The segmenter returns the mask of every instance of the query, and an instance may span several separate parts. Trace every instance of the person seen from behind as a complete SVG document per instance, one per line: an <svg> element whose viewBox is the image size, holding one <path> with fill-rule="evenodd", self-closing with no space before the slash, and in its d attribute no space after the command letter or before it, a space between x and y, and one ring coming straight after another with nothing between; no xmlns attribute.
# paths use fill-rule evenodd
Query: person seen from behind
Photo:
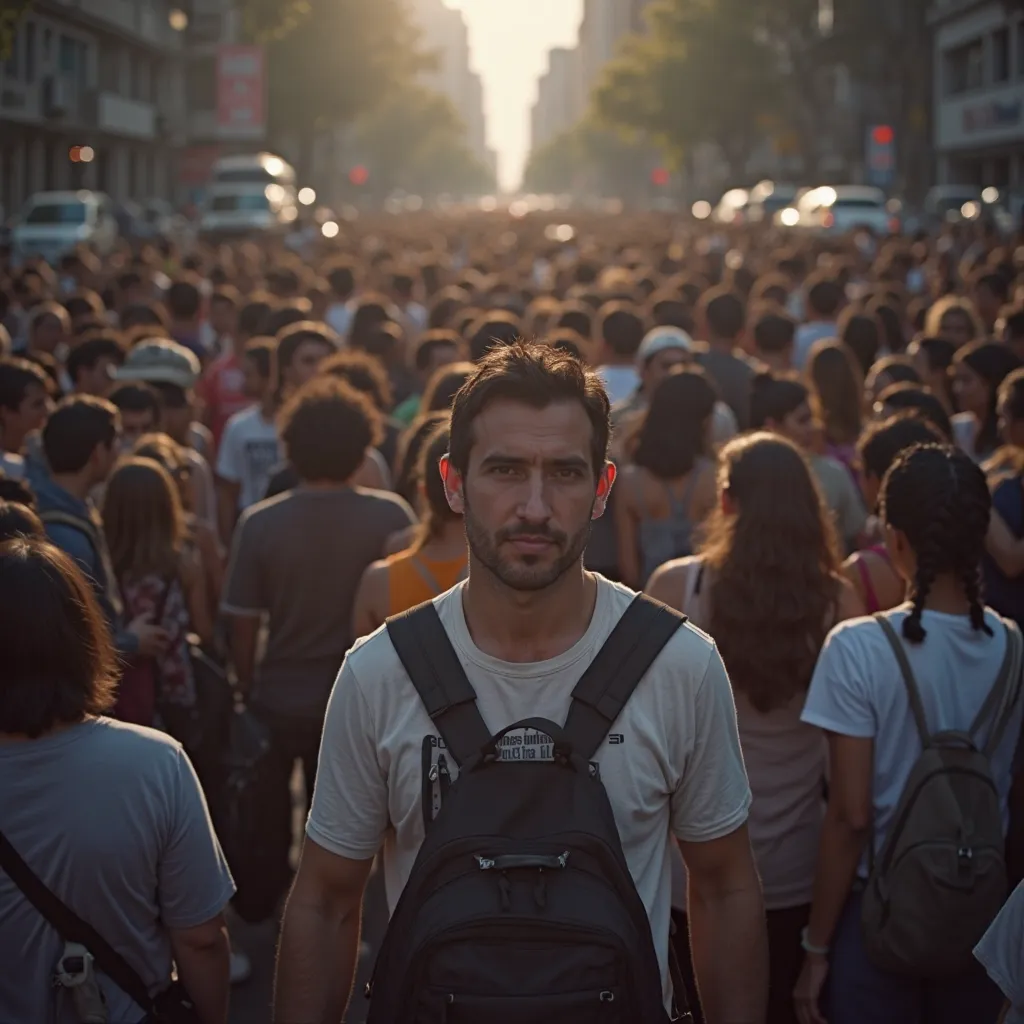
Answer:
<svg viewBox="0 0 1024 1024"><path fill-rule="evenodd" d="M882 480L880 505L890 559L908 585L908 602L873 619L859 619L836 627L826 640L811 683L802 720L823 730L829 745L830 786L809 923L804 934L805 962L794 993L801 1024L898 1024L959 1024L964 1020L993 1024L1000 1010L1001 994L969 954L1005 897L1005 872L991 873L1002 857L1013 757L1021 727L1021 699L1008 649L1020 636L981 601L979 564L992 506L984 475L966 454L946 446L924 444L902 452ZM949 817L959 809L960 790L947 781L944 799L914 816L915 799L928 788L917 763L929 738L952 730L970 737L988 766L990 799L976 801L957 827ZM976 865L961 864L958 852L978 841L976 829L983 821L996 827L995 846L979 847ZM898 919L878 915L880 892L893 901L912 899ZM915 875L900 874L889 834ZM962 890L954 884L957 872L971 871L972 885ZM935 853L926 871L919 855L930 844ZM899 942L917 958L898 959ZM942 782L943 770L933 764L929 777ZM961 784L969 798L971 780L963 775ZM994 707L988 699L999 684Z"/></svg>

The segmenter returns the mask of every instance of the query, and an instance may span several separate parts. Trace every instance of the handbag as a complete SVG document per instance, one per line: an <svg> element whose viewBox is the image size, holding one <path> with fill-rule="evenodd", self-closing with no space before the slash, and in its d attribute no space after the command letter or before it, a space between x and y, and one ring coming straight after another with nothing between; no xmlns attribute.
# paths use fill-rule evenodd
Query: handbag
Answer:
<svg viewBox="0 0 1024 1024"><path fill-rule="evenodd" d="M4 834L0 831L0 866L28 900L66 942L78 943L88 949L100 970L148 1014L148 1020L156 1024L201 1024L193 1003L181 982L173 981L156 996L151 996L145 983L134 968L89 924L82 919L45 885L26 863Z"/></svg>

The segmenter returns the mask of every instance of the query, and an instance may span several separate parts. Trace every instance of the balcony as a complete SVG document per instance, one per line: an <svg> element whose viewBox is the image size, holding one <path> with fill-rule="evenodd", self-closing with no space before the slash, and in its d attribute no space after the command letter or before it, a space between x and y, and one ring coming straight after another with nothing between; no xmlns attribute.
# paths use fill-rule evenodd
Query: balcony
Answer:
<svg viewBox="0 0 1024 1024"><path fill-rule="evenodd" d="M154 139L156 132L156 110L152 104L133 100L129 100L109 92L103 92L98 95L97 118L97 128L107 133L136 139L149 140Z"/></svg>

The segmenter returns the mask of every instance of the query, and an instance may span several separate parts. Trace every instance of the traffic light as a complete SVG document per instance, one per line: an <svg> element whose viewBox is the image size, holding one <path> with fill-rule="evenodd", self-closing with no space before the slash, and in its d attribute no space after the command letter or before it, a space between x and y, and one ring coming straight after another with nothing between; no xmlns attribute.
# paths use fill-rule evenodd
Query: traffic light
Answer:
<svg viewBox="0 0 1024 1024"><path fill-rule="evenodd" d="M892 127L888 125L877 125L872 132L872 139L875 144L882 147L892 145L894 138L894 132Z"/></svg>
<svg viewBox="0 0 1024 1024"><path fill-rule="evenodd" d="M359 187L365 185L369 178L369 171L364 165L357 165L350 170L349 175L349 179L352 185Z"/></svg>
<svg viewBox="0 0 1024 1024"><path fill-rule="evenodd" d="M670 178L670 174L667 169L661 167L654 169L651 173L651 181L654 186L659 187L664 187L669 184Z"/></svg>

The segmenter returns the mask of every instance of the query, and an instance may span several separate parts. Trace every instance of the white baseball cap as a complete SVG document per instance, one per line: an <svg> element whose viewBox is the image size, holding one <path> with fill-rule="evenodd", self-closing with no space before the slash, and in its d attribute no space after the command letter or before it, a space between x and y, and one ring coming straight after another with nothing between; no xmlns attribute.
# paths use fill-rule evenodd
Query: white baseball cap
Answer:
<svg viewBox="0 0 1024 1024"><path fill-rule="evenodd" d="M680 328L672 326L661 326L653 329L646 334L637 352L637 366L642 370L654 355L666 350L677 350L689 353L694 352L694 343L692 337L685 331Z"/></svg>

